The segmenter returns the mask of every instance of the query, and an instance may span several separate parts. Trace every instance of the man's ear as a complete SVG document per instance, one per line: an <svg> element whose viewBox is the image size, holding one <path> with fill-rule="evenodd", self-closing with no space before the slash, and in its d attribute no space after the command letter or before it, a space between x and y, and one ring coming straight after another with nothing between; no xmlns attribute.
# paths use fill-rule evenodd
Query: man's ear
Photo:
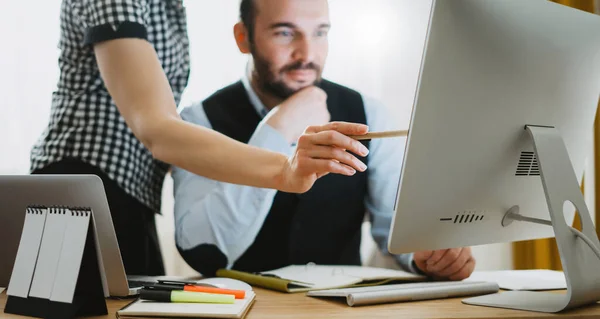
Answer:
<svg viewBox="0 0 600 319"><path fill-rule="evenodd" d="M236 43L241 53L248 54L250 53L250 44L247 30L245 26L242 22L239 22L234 25L234 35Z"/></svg>

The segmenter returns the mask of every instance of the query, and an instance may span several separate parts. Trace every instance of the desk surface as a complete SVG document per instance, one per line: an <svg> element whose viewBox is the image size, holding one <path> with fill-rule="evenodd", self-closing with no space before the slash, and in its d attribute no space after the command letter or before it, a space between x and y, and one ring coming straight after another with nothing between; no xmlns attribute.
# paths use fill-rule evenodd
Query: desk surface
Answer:
<svg viewBox="0 0 600 319"><path fill-rule="evenodd" d="M323 317L332 318L440 318L448 319L453 318L504 318L508 319L523 318L552 318L556 317L571 318L600 318L600 304L565 312L558 315L465 305L461 303L461 298L445 299L416 302L402 303L357 307L348 307L345 303L308 297L303 293L287 294L255 288L256 300L246 318L250 319L263 318L319 318ZM107 300L107 304L109 315L89 318L115 318L115 312L133 300L131 298L126 300ZM7 319L26 318L19 316L4 314L4 308L6 301L6 291L0 294L0 318Z"/></svg>

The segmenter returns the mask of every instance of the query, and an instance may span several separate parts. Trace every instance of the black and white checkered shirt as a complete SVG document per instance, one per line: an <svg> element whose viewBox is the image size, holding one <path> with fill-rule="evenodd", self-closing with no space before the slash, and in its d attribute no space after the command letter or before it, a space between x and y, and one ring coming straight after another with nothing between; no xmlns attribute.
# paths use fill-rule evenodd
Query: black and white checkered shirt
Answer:
<svg viewBox="0 0 600 319"><path fill-rule="evenodd" d="M177 105L187 83L189 72L189 46L187 34L185 9L181 0L63 0L61 10L60 56L59 60L60 78L57 89L53 94L50 121L31 153L31 169L35 170L66 158L75 158L100 168L128 193L155 211L160 211L161 189L168 166L154 159L149 151L134 136L122 117L102 81L93 52L92 44L116 38L138 38L147 39L155 49L171 86Z"/></svg>

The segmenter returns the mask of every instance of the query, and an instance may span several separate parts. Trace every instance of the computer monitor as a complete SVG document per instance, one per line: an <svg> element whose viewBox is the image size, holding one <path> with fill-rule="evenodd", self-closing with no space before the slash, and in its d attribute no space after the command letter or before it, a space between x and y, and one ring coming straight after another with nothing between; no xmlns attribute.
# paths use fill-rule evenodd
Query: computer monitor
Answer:
<svg viewBox="0 0 600 319"><path fill-rule="evenodd" d="M538 293L534 296L512 292L468 302L491 306L552 312L600 300L600 259L596 254L600 245L579 187L586 160L592 153L593 125L600 94L600 16L595 15L543 0L437 0L432 2L431 12L402 168L388 248L391 254L532 239L556 236L569 289L567 295ZM590 246L570 229L575 211L562 208L566 199L572 202L582 217L584 234Z"/></svg>

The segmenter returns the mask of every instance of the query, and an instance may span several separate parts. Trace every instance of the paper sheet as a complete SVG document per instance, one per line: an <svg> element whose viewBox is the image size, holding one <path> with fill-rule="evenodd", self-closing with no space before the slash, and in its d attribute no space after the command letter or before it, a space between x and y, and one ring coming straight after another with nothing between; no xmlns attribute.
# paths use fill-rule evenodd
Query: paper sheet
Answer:
<svg viewBox="0 0 600 319"><path fill-rule="evenodd" d="M310 288L315 289L333 288L342 287L359 283L363 281L380 280L391 278L406 280L414 280L424 277L403 271L380 268L356 266L345 266L315 265L310 264L308 265L292 265L275 270L262 272L262 274L268 274L275 275L281 278L300 282L313 284Z"/></svg>
<svg viewBox="0 0 600 319"><path fill-rule="evenodd" d="M28 297L39 251L47 213L47 209L28 208L18 249L8 287L7 294L24 298Z"/></svg>
<svg viewBox="0 0 600 319"><path fill-rule="evenodd" d="M551 290L566 289L566 281L563 272L548 270L508 270L504 271L475 271L466 281L481 281L496 282L501 289L512 290Z"/></svg>
<svg viewBox="0 0 600 319"><path fill-rule="evenodd" d="M62 210L54 209L50 209L47 214L42 238L37 259L35 271L29 292L29 296L45 299L50 299L53 287L55 283L55 277L58 267L60 254L63 244L63 240L67 223L71 216L63 213Z"/></svg>
<svg viewBox="0 0 600 319"><path fill-rule="evenodd" d="M66 223L66 228L64 232L64 240L60 254L59 261L51 294L49 300L66 303L72 303L75 291L83 255L90 223L90 212L85 212L79 211L75 215L71 215L71 211L66 211L69 218Z"/></svg>
<svg viewBox="0 0 600 319"><path fill-rule="evenodd" d="M0 288L0 294L6 289L2 287L1 287Z"/></svg>

